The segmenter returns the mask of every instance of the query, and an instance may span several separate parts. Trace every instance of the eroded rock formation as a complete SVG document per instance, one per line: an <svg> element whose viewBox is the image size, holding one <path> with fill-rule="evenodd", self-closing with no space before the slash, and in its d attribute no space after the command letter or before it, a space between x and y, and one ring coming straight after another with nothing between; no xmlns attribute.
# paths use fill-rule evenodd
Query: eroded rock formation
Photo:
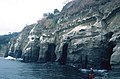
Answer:
<svg viewBox="0 0 120 79"><path fill-rule="evenodd" d="M36 24L30 25L30 29L29 30L25 30L28 26L22 31L20 35L16 40L15 42L11 43L10 49L9 53L11 51L15 53L20 52L25 62L54 62L56 61L63 65L65 64L69 64L84 68L89 68L91 67L101 69L111 69L111 65L113 65L120 64L120 40L119 42L120 35L120 31L119 33L120 27L120 1L118 0L73 0L64 6L62 10L59 14L55 15L53 13L53 17L45 17Z"/></svg>

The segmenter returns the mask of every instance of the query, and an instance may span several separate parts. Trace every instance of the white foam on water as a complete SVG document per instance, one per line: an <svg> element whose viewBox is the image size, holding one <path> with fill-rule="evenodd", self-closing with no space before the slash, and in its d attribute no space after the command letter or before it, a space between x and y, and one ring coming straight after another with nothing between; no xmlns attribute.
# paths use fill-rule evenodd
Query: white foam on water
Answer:
<svg viewBox="0 0 120 79"><path fill-rule="evenodd" d="M3 59L13 60L16 60L16 58L9 56Z"/></svg>

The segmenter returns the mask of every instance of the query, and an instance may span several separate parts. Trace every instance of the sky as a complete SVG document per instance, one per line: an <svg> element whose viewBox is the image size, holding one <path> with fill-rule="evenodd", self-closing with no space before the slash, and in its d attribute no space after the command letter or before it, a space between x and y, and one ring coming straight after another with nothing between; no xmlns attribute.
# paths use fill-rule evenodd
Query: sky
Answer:
<svg viewBox="0 0 120 79"><path fill-rule="evenodd" d="M0 0L0 35L7 34L10 32L12 33L13 32L18 32L22 30L25 26L30 24L35 23L42 18L43 14L43 13L52 12L53 12L55 8L59 9L60 11L64 5L64 1L66 0Z"/></svg>

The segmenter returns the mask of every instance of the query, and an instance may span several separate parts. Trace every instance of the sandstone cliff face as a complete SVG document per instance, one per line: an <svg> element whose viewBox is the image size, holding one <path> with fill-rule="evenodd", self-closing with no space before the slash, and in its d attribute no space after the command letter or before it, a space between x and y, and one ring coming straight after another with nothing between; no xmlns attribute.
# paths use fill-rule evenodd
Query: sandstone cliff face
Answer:
<svg viewBox="0 0 120 79"><path fill-rule="evenodd" d="M120 57L119 55L120 47L119 41L120 35L119 29L120 31L120 1L118 0L74 0L65 5L60 13L56 15L55 14L53 18L44 18L34 25L28 30L22 31L20 35L13 44L14 50L13 50L15 54L17 50L20 51L25 62L52 62L56 61L63 65L65 64L69 64L77 66L77 67L88 68L92 67L100 69L111 69L111 65L115 65L120 63Z"/></svg>

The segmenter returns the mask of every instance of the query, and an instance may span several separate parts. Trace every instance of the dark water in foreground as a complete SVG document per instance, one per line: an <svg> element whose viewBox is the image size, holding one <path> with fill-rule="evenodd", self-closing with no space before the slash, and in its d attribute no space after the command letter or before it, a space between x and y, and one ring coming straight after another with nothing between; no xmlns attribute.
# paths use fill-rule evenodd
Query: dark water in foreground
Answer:
<svg viewBox="0 0 120 79"><path fill-rule="evenodd" d="M48 63L46 64L30 63L25 63L18 61L14 61L10 60L0 59L0 79L81 79L80 74L80 72L73 68L68 66L62 66L55 64Z"/></svg>

